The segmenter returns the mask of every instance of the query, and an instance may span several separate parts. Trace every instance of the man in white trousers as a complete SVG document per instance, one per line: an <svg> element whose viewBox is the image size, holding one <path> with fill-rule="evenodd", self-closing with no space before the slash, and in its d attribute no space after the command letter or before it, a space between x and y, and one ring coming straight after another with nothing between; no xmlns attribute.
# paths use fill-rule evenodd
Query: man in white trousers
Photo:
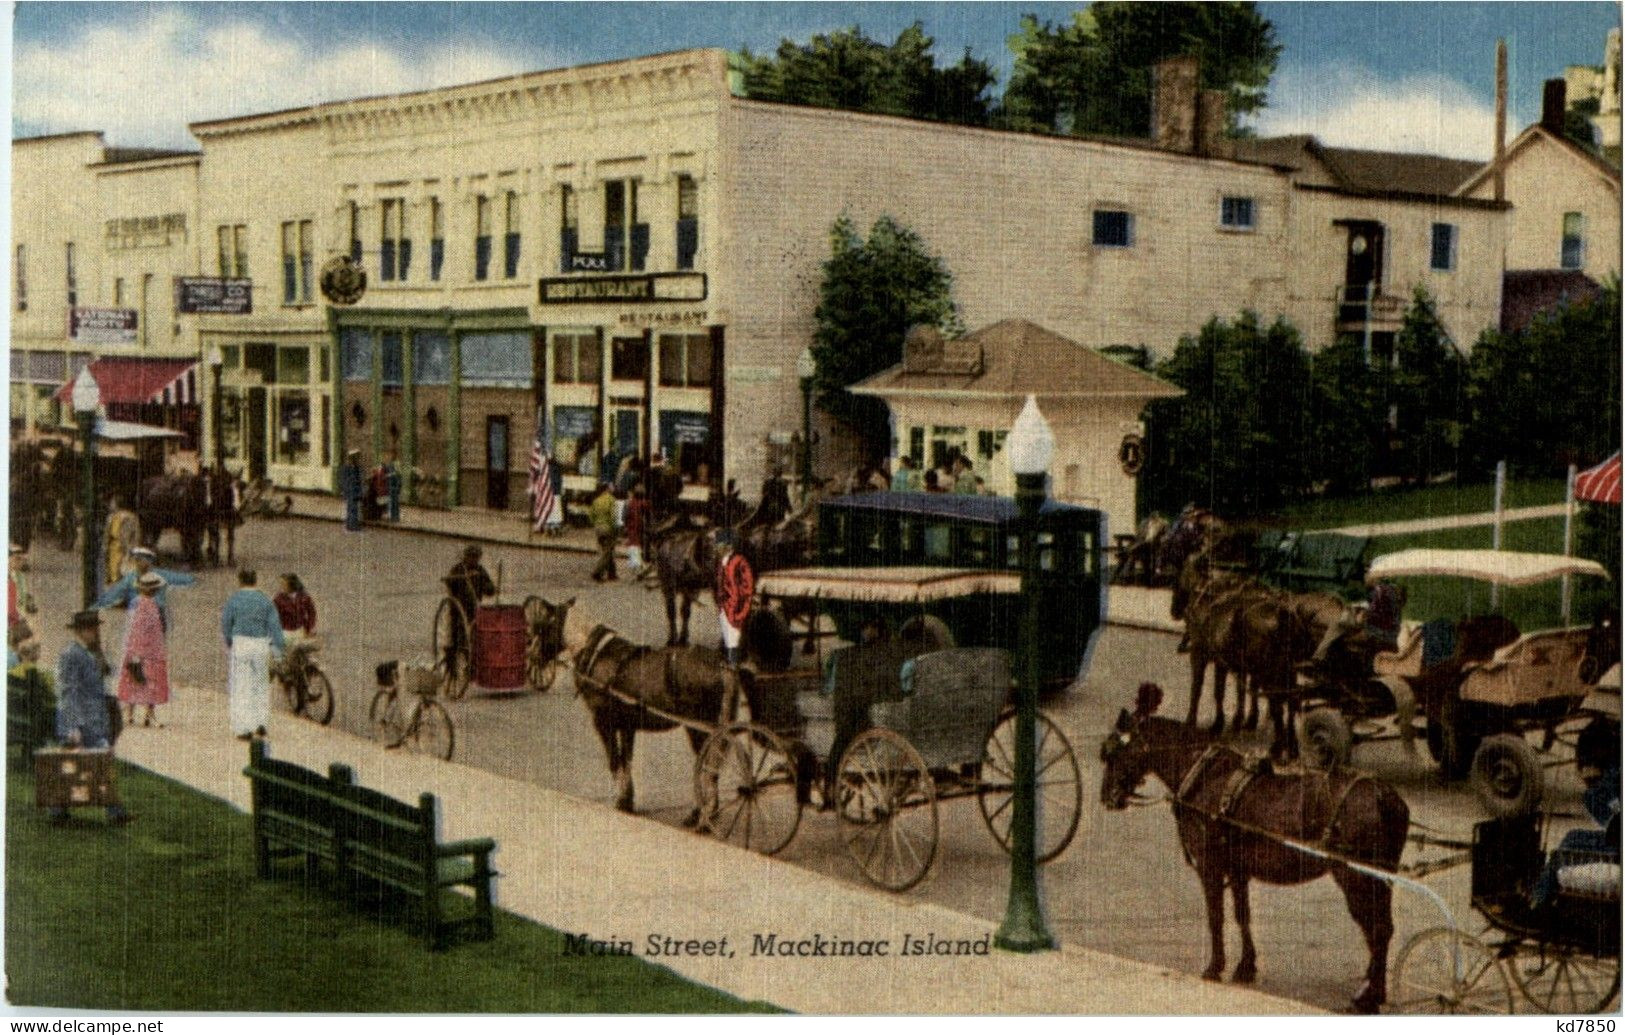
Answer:
<svg viewBox="0 0 1625 1035"><path fill-rule="evenodd" d="M270 713L269 673L271 661L282 657L285 645L281 623L272 600L256 588L257 576L253 570L245 568L238 573L239 589L228 600L222 616L222 634L230 655L228 715L232 732L241 740L266 736Z"/></svg>

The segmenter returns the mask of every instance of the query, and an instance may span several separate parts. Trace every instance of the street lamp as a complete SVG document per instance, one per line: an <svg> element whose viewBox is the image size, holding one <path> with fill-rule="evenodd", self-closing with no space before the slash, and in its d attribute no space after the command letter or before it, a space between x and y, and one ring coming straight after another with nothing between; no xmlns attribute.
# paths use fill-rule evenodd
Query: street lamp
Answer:
<svg viewBox="0 0 1625 1035"><path fill-rule="evenodd" d="M804 503L810 491L811 479L811 419L810 415L813 380L817 371L816 360L810 346L803 349L797 360L797 372L800 382L803 400L803 433L800 478L801 478L801 495Z"/></svg>
<svg viewBox="0 0 1625 1035"><path fill-rule="evenodd" d="M222 392L222 377L224 358L222 351L218 345L212 345L207 355L207 363L211 371L212 387L212 412L211 421L213 458L216 469L223 468L223 430L221 420Z"/></svg>
<svg viewBox="0 0 1625 1035"><path fill-rule="evenodd" d="M95 427L101 396L100 389L88 365L75 378L71 394L71 404L78 425L81 449L80 467L82 516L82 609L89 609L99 595L96 567L98 540L95 517L96 499L94 467Z"/></svg>
<svg viewBox="0 0 1625 1035"><path fill-rule="evenodd" d="M1046 495L1045 481L1055 448L1054 435L1030 394L1005 443L1016 480L1015 500L1019 511L1022 616L1020 631L1021 654L1017 692L1015 782L1010 836L1011 874L1007 913L994 941L1000 948L1021 953L1054 949L1056 943L1046 928L1038 892L1036 854L1036 721L1039 674L1039 630L1042 622L1036 583L1038 570L1037 527L1039 512Z"/></svg>

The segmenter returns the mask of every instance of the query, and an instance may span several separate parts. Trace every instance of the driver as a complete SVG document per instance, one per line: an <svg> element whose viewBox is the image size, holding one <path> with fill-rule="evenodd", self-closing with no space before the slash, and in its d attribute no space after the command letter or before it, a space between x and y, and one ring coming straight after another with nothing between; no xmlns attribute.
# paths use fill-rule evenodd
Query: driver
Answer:
<svg viewBox="0 0 1625 1035"><path fill-rule="evenodd" d="M1560 886L1559 871L1567 867L1579 867L1589 863L1619 863L1621 850L1621 772L1619 746L1619 726L1610 722L1594 722L1583 730L1576 744L1575 755L1578 774L1586 787L1581 800L1587 812L1602 829L1577 829L1565 834L1555 851L1550 855L1531 895L1531 905L1538 910L1550 902ZM1616 869L1612 881L1618 881Z"/></svg>
<svg viewBox="0 0 1625 1035"><path fill-rule="evenodd" d="M482 564L482 550L478 545L470 544L464 547L461 559L443 579L449 595L461 606L464 618L469 622L473 621L479 600L497 595L496 587L489 574ZM449 648L454 653L463 649L465 632L463 623L454 623Z"/></svg>

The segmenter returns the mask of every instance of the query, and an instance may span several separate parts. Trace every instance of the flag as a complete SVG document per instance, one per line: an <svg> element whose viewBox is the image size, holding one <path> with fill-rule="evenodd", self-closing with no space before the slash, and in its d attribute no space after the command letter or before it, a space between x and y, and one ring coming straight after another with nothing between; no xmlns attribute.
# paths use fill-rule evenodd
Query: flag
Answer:
<svg viewBox="0 0 1625 1035"><path fill-rule="evenodd" d="M529 492L532 502L532 526L534 531L542 531L554 504L554 495L551 473L551 461L544 450L541 436L539 432L533 442L528 469L529 475Z"/></svg>

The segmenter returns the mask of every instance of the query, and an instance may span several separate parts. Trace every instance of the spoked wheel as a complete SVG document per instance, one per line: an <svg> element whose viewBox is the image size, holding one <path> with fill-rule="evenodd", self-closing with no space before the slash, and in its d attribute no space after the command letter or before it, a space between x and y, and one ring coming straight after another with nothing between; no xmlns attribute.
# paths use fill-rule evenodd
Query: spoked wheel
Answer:
<svg viewBox="0 0 1625 1035"><path fill-rule="evenodd" d="M436 672L440 675L441 687L448 699L459 700L466 692L470 678L471 656L470 642L471 631L468 617L458 602L449 596L441 600L434 617L431 647Z"/></svg>
<svg viewBox="0 0 1625 1035"><path fill-rule="evenodd" d="M304 712L308 717L322 725L330 724L334 711L334 694L330 683L323 672L311 665L306 672L306 686Z"/></svg>
<svg viewBox="0 0 1625 1035"><path fill-rule="evenodd" d="M545 657L544 640L542 629L551 617L551 611L546 602L537 596L530 596L524 601L523 608L527 631L526 648L526 683L529 688L537 692L545 692L551 689L562 668L562 663L555 657L551 658Z"/></svg>
<svg viewBox="0 0 1625 1035"><path fill-rule="evenodd" d="M1493 816L1500 817L1524 815L1534 810L1539 803L1543 794L1544 768L1531 745L1518 734L1498 734L1485 739L1476 751L1471 765L1470 782L1480 801Z"/></svg>
<svg viewBox="0 0 1625 1035"><path fill-rule="evenodd" d="M386 748L398 747L402 742L406 733L404 708L401 702L401 694L382 689L375 694L369 709L369 725L376 740Z"/></svg>
<svg viewBox="0 0 1625 1035"><path fill-rule="evenodd" d="M427 755L449 761L453 756L455 744L455 730L449 713L443 705L431 698L421 698L418 715L412 731L413 749Z"/></svg>
<svg viewBox="0 0 1625 1035"><path fill-rule="evenodd" d="M715 732L706 742L695 764L695 794L699 828L728 843L769 856L777 853L791 842L802 818L794 762L781 739L770 730L753 724L737 723Z"/></svg>
<svg viewBox="0 0 1625 1035"><path fill-rule="evenodd" d="M839 761L836 790L841 839L870 882L896 892L911 888L927 875L937 851L939 827L935 784L921 755L905 738L891 730L877 727L867 730L854 739Z"/></svg>
<svg viewBox="0 0 1625 1035"><path fill-rule="evenodd" d="M1512 989L1506 973L1492 948L1468 934L1450 928L1440 927L1421 932L1407 941L1400 952L1389 988L1389 1012L1400 1014L1462 1014L1483 1015L1512 1014L1514 1003Z"/></svg>
<svg viewBox="0 0 1625 1035"><path fill-rule="evenodd" d="M1037 862L1045 863L1059 856L1074 838L1082 815L1082 788L1080 768L1073 747L1054 722L1041 712L1037 717L1037 744L1035 758L1037 813ZM1016 745L1016 712L1009 711L1000 719L985 744L977 792L981 813L994 839L1006 852L1010 851L1010 831L1014 808L1014 784Z"/></svg>
<svg viewBox="0 0 1625 1035"><path fill-rule="evenodd" d="M1513 978L1524 997L1543 1013L1565 1015L1598 1013L1607 1008L1619 993L1621 980L1620 961L1617 957L1601 958L1582 952L1556 946L1532 947L1519 953L1507 963Z"/></svg>

